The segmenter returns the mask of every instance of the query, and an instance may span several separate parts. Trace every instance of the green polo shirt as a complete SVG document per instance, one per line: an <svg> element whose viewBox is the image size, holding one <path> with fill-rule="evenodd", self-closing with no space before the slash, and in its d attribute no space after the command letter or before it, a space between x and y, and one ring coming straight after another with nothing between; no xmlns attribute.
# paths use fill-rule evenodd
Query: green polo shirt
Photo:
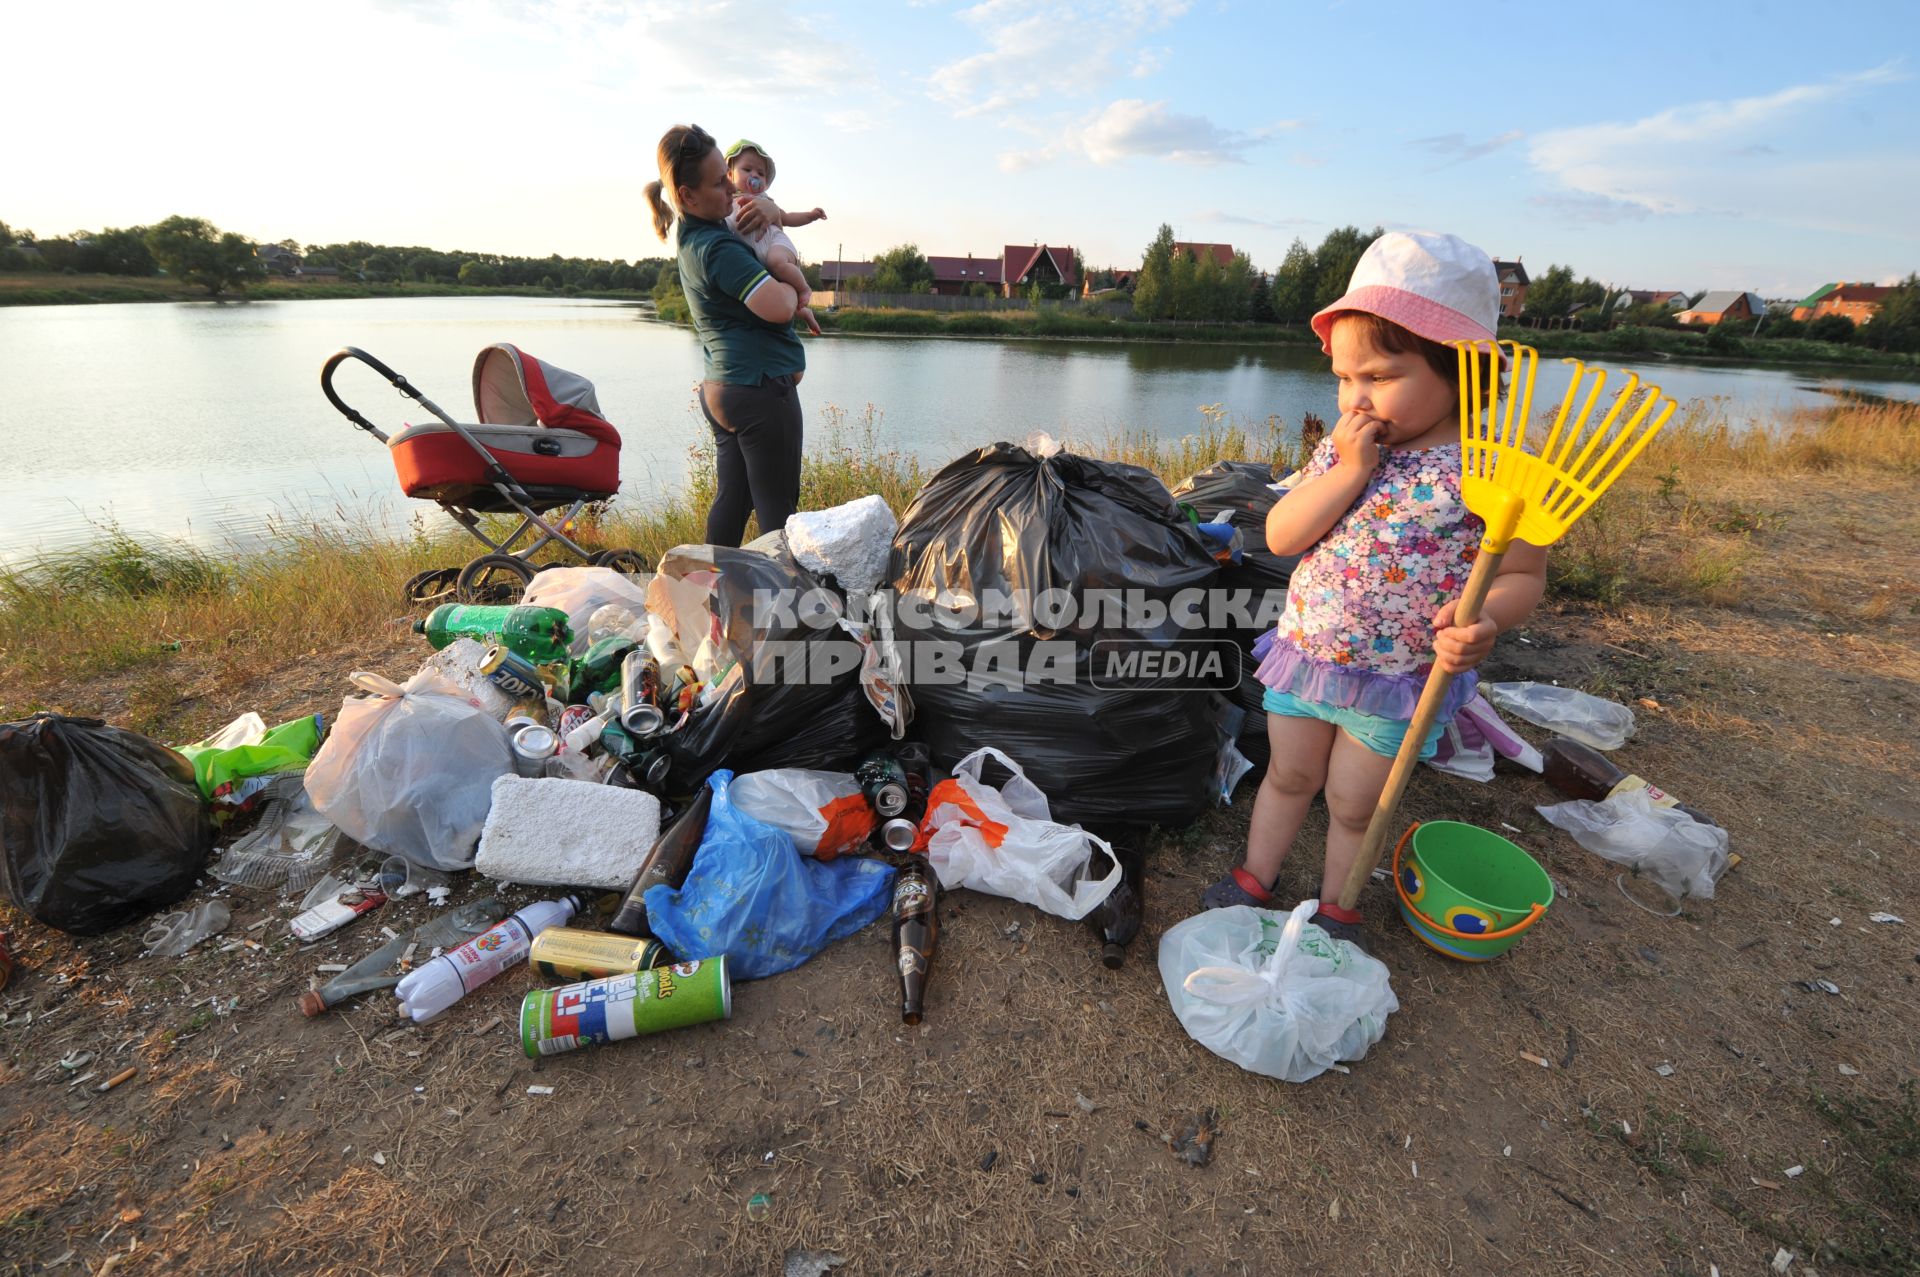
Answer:
<svg viewBox="0 0 1920 1277"><path fill-rule="evenodd" d="M772 324L754 315L745 303L749 295L773 279L745 241L718 222L682 215L677 224L677 260L681 283L695 330L705 354L705 379L741 385L758 385L763 377L798 373L805 369L805 353L791 323Z"/></svg>

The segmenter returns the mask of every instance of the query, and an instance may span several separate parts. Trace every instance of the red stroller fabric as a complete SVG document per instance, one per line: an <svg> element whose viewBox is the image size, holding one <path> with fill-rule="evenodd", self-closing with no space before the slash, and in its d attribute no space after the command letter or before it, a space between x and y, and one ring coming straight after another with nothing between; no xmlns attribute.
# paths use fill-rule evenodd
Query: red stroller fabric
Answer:
<svg viewBox="0 0 1920 1277"><path fill-rule="evenodd" d="M533 357L506 342L485 348L477 357L472 378L478 425L464 427L485 451L478 450L451 426L438 422L407 426L388 444L402 488L409 497L427 498L482 511L511 509L514 505L496 491L488 457L524 488L537 509L611 497L619 488L620 433L600 415L593 384L586 378Z"/></svg>

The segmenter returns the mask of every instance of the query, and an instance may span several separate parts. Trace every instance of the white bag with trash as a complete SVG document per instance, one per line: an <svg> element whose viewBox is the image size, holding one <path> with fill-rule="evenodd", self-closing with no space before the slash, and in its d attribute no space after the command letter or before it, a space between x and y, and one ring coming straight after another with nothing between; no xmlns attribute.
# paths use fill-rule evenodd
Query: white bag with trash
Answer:
<svg viewBox="0 0 1920 1277"><path fill-rule="evenodd" d="M542 569L528 585L521 600L523 604L556 608L567 612L573 639L570 650L573 656L583 655L588 645L589 623L594 613L605 604L620 603L638 615L645 607L650 574L629 575L610 567L584 566L556 566Z"/></svg>
<svg viewBox="0 0 1920 1277"><path fill-rule="evenodd" d="M737 776L728 788L729 800L743 813L782 830L792 839L800 853L825 861L859 849L872 833L877 819L858 782L850 773L781 767Z"/></svg>
<svg viewBox="0 0 1920 1277"><path fill-rule="evenodd" d="M1207 910L1174 925L1161 938L1158 961L1163 984L1181 1026L1206 1049L1253 1072L1291 1082L1306 1082L1342 1061L1358 1060L1383 1036L1387 1017L1399 1008L1385 965L1350 943L1334 939L1310 921L1319 903L1308 899L1288 914L1243 905Z"/></svg>
<svg viewBox="0 0 1920 1277"><path fill-rule="evenodd" d="M372 850L399 855L428 868L454 870L472 867L478 839L490 808L492 780L512 771L512 752L505 727L469 701L461 689L430 669L423 669L402 685L366 671L351 674L353 684L372 695L346 698L330 735L306 771L304 784L316 810L344 833Z"/></svg>
<svg viewBox="0 0 1920 1277"><path fill-rule="evenodd" d="M1576 800L1535 808L1548 822L1569 833L1581 847L1649 879L1676 900L1713 897L1716 883L1729 866L1729 837L1724 829L1702 823L1674 807L1658 805L1646 787L1614 793L1603 801Z"/></svg>
<svg viewBox="0 0 1920 1277"><path fill-rule="evenodd" d="M1021 767L1000 750L985 746L957 762L950 779L939 782L929 795L924 828L931 830L927 857L943 888L962 887L1019 900L1068 920L1081 920L1120 886L1122 869L1109 843L1079 828L1053 822L1045 794L1027 778ZM983 765L992 758L1012 775L999 789L982 780Z"/></svg>

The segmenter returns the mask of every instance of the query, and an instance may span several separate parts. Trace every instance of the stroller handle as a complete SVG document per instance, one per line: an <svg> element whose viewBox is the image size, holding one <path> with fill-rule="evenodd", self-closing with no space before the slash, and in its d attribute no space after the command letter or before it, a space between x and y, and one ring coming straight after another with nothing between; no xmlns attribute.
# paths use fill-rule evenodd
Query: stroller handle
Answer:
<svg viewBox="0 0 1920 1277"><path fill-rule="evenodd" d="M396 372L379 359L356 347L347 346L330 356L323 365L320 377L321 387L328 401L343 415L357 427L367 431L385 445L389 437L358 411L345 402L332 386L334 371L348 359L356 359L366 364L385 378L404 395L414 400L445 422L453 424L451 418L413 386L404 376Z"/></svg>

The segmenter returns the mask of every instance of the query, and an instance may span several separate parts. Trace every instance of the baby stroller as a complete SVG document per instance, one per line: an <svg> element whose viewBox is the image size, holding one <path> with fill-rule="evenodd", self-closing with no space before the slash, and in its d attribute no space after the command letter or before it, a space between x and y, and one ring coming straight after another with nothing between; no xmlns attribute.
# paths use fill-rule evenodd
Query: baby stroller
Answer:
<svg viewBox="0 0 1920 1277"><path fill-rule="evenodd" d="M473 390L478 424L460 424L379 359L348 346L328 358L321 371L321 388L332 405L354 424L387 445L404 493L410 497L432 500L490 550L460 568L432 568L409 579L403 590L410 605L453 600L465 603L515 602L538 570L529 560L548 545L558 545L587 563L628 572L646 571L648 564L635 550L590 551L569 537L573 521L589 502L610 499L619 489L620 434L600 414L592 384L584 378L544 362L505 342L483 349L474 365ZM406 425L391 438L341 399L331 383L336 369L349 358L362 361L439 419L437 423ZM481 527L481 514L518 513L522 520L511 533L496 541ZM538 536L516 552L515 543L537 531ZM560 518L543 517L542 512L568 507Z"/></svg>

